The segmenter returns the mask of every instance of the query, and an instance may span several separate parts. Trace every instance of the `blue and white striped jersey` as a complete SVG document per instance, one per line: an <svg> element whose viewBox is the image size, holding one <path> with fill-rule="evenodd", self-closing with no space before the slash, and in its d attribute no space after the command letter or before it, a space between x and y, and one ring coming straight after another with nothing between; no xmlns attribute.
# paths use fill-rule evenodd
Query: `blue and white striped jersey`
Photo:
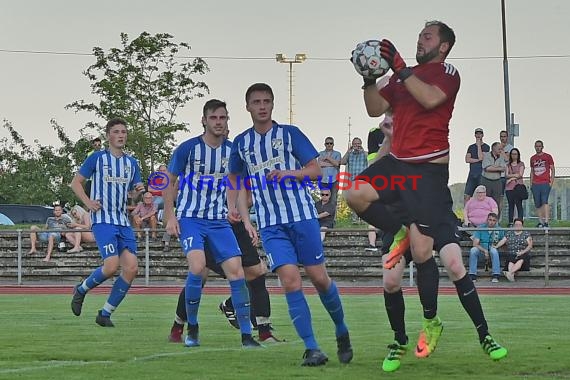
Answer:
<svg viewBox="0 0 570 380"><path fill-rule="evenodd" d="M98 200L102 206L100 210L92 214L92 224L102 223L125 226L130 226L129 219L127 213L127 204L128 192L134 189L135 185L142 182L139 165L134 157L124 154L120 157L116 157L111 154L109 150L101 150L93 153L86 159L79 170L79 174L86 178L91 178L91 199Z"/></svg>
<svg viewBox="0 0 570 380"><path fill-rule="evenodd" d="M273 169L282 170L296 170L300 169L312 160L317 158L319 154L307 137L296 126L286 125L281 125L274 123L272 129L263 135L255 131L253 127L238 135L233 143L229 166L230 172L238 174L247 173L250 181L259 228L317 218L315 205L306 185L294 179L285 179L278 182L274 179L265 178ZM242 177L240 186L244 186Z"/></svg>
<svg viewBox="0 0 570 380"><path fill-rule="evenodd" d="M226 191L228 164L232 143L226 140L217 148L212 148L205 143L201 135L183 142L173 153L168 169L170 173L178 176L179 183L176 212L177 218L187 217L207 219L225 219L227 216Z"/></svg>

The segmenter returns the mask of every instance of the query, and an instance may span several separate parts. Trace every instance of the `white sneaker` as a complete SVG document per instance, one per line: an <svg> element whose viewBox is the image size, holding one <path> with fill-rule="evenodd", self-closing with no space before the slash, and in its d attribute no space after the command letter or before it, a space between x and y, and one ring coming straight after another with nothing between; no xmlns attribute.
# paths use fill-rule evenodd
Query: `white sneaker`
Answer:
<svg viewBox="0 0 570 380"><path fill-rule="evenodd" d="M496 277L493 277L491 281L493 283L498 283L499 281L500 280Z"/></svg>

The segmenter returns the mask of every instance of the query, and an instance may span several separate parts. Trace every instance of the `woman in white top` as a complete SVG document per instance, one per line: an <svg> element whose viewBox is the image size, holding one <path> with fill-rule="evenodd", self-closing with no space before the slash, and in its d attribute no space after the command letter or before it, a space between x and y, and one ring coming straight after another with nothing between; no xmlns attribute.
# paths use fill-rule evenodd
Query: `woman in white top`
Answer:
<svg viewBox="0 0 570 380"><path fill-rule="evenodd" d="M75 205L71 210L70 215L72 218L72 222L68 224L68 227L71 228L83 230L91 230L91 219L89 213L79 205ZM89 242L94 242L95 240L93 233L90 231L84 231L80 232L75 232L75 244L71 250L67 251L71 253L77 252L81 252L83 250L80 244L82 241Z"/></svg>

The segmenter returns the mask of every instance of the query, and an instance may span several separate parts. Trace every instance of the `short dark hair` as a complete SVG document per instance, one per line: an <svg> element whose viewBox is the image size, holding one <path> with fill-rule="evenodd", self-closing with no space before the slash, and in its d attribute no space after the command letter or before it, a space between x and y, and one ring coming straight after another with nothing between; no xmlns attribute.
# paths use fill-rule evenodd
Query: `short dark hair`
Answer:
<svg viewBox="0 0 570 380"><path fill-rule="evenodd" d="M536 140L535 142L535 146L537 143L540 143L540 145L544 146L544 145L543 141L539 140Z"/></svg>
<svg viewBox="0 0 570 380"><path fill-rule="evenodd" d="M446 51L446 56L449 54L456 41L456 37L454 31L449 26L442 22L437 20L432 20L434 21L429 21L425 23L425 27L431 26L435 25L439 27L439 34L440 42L446 42L449 44L449 48L447 52Z"/></svg>
<svg viewBox="0 0 570 380"><path fill-rule="evenodd" d="M110 130L113 126L118 125L124 125L125 127L127 126L127 122L124 119L120 118L116 117L118 118L113 118L108 121L105 128L106 133L109 133Z"/></svg>
<svg viewBox="0 0 570 380"><path fill-rule="evenodd" d="M495 213L492 212L488 214L487 218L493 217L494 218L498 220L498 215Z"/></svg>
<svg viewBox="0 0 570 380"><path fill-rule="evenodd" d="M203 116L206 117L206 115L207 111L211 111L213 112L217 110L219 108L223 108L227 111L227 107L226 103L220 100L216 99L212 99L207 101L203 107Z"/></svg>
<svg viewBox="0 0 570 380"><path fill-rule="evenodd" d="M247 104L252 93L255 92L266 92L270 94L271 95L271 99L274 100L274 95L272 89L268 84L264 83L256 83L252 85L246 90L245 99Z"/></svg>
<svg viewBox="0 0 570 380"><path fill-rule="evenodd" d="M524 225L524 221L523 218L518 217L513 220L513 224L517 222L517 221Z"/></svg>
<svg viewBox="0 0 570 380"><path fill-rule="evenodd" d="M508 136L509 135L507 130L501 130L500 132L500 136L503 132L504 133Z"/></svg>
<svg viewBox="0 0 570 380"><path fill-rule="evenodd" d="M92 142L93 143L97 142L101 143L103 141L98 137L97 137L93 139Z"/></svg>

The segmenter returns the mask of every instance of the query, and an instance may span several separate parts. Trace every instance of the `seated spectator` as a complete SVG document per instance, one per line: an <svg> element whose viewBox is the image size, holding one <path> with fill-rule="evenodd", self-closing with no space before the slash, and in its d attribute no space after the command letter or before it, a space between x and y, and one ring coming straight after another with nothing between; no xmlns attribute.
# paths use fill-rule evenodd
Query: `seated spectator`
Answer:
<svg viewBox="0 0 570 380"><path fill-rule="evenodd" d="M39 232L39 226L34 225L30 228L32 232L30 234L31 246L29 254L37 253L36 245L38 238L42 242L47 242L48 244L46 256L42 261L49 262L55 243L59 243L64 237L72 244L75 244L75 238L74 234L70 233L66 235L64 232L49 231ZM68 224L72 222L71 218L67 215L63 213L63 208L59 205L55 205L53 210L54 216L46 219L45 230L57 230L66 229Z"/></svg>
<svg viewBox="0 0 570 380"><path fill-rule="evenodd" d="M479 259L484 259L487 263L490 257L492 268L492 282L495 283L499 282L499 278L501 273L501 269L498 249L506 243L505 233L503 229L497 226L498 217L496 213L489 213L487 219L487 223L480 225L479 228L488 228L492 230L477 230L473 235L473 248L471 248L469 258L469 274L474 283L477 279L477 267Z"/></svg>
<svg viewBox="0 0 570 380"><path fill-rule="evenodd" d="M506 242L508 250L507 263L507 269L509 270L503 272L505 276L509 281L514 282L515 280L515 273L525 267L530 268L530 252L533 246L532 237L528 231L523 231L523 219L519 218L516 218L513 225L514 231L508 231L506 237L507 241Z"/></svg>
<svg viewBox="0 0 570 380"><path fill-rule="evenodd" d="M327 229L335 227L334 226L335 217L336 213L336 209L335 205L331 200L331 191L328 189L322 189L321 192L321 200L315 203L318 215L319 224L321 228L321 241L323 241L325 237Z"/></svg>
<svg viewBox="0 0 570 380"><path fill-rule="evenodd" d="M73 221L66 226L69 228L84 230L91 230L91 218L88 212L79 205L75 205L71 210L70 214ZM74 234L75 238L75 244L71 250L67 251L71 253L76 252L80 252L84 249L81 246L81 242L95 242L94 234L90 231L83 231L81 232L77 232Z"/></svg>
<svg viewBox="0 0 570 380"><path fill-rule="evenodd" d="M156 230L157 226L157 215L158 211L157 207L153 202L153 196L150 192L146 192L143 196L143 201L137 205L137 206L131 214L133 218L133 223L136 230L139 230L145 228L151 228L152 239L157 239L157 234ZM139 231L137 231L137 237L139 240L142 239L142 233Z"/></svg>
<svg viewBox="0 0 570 380"><path fill-rule="evenodd" d="M486 195L486 187L482 185L476 186L476 188L472 198L469 199L466 204L464 210L464 227L475 227L484 224L487 220L489 214L493 213L498 215L498 208L497 204L493 198Z"/></svg>

